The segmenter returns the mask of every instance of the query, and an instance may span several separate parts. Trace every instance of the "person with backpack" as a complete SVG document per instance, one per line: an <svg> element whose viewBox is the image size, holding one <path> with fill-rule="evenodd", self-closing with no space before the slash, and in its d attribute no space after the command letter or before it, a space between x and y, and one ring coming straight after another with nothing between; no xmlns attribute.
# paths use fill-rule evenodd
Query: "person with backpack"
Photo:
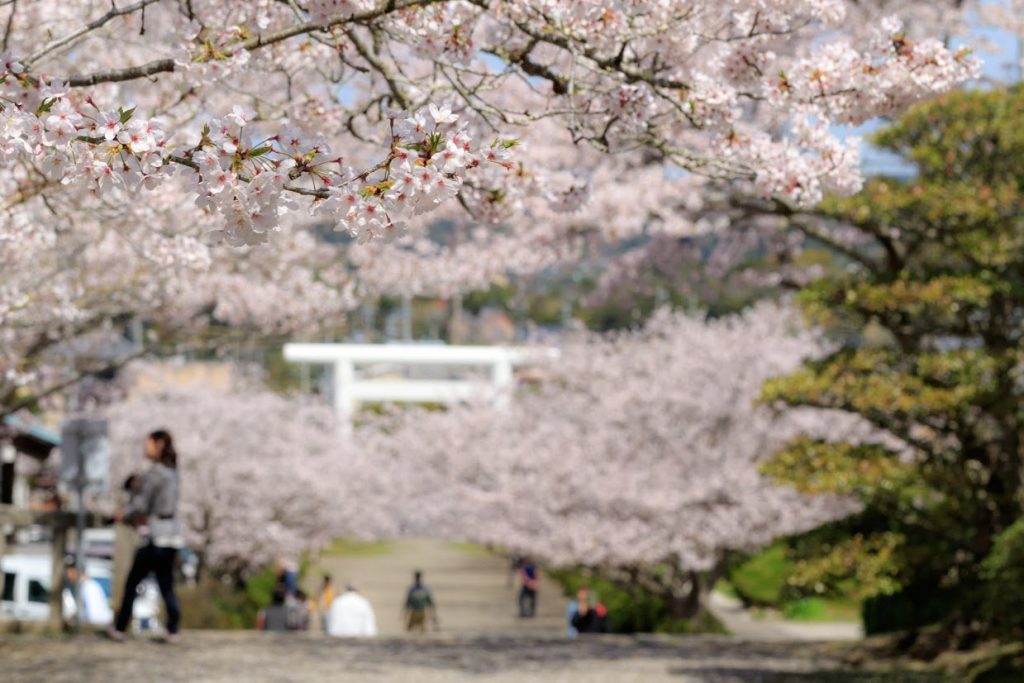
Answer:
<svg viewBox="0 0 1024 683"><path fill-rule="evenodd" d="M422 582L422 572L418 570L414 572L414 580L412 585L408 590L404 606L407 632L425 632L428 612L435 631L440 629L435 606L431 591Z"/></svg>

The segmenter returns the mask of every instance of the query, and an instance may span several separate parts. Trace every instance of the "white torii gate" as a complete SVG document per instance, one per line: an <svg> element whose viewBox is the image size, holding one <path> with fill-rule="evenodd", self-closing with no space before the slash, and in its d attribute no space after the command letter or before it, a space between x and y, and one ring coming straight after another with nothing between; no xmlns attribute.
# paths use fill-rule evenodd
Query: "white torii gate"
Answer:
<svg viewBox="0 0 1024 683"><path fill-rule="evenodd" d="M524 361L520 350L498 346L459 346L416 344L357 344L289 343L284 346L284 358L290 362L333 365L333 404L338 417L348 426L360 401L426 402L451 403L469 400L480 393L482 383L466 380L406 379L362 379L356 376L356 365L375 363L391 363L407 366L446 366L483 367L491 369L487 388L495 405L503 405L513 384L513 366Z"/></svg>

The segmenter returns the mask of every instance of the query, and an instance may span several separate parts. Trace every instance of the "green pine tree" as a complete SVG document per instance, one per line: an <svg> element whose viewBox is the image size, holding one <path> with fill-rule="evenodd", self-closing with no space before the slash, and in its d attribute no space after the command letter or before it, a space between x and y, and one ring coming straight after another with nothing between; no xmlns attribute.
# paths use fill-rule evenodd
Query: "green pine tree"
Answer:
<svg viewBox="0 0 1024 683"><path fill-rule="evenodd" d="M888 595L906 611L893 627L940 620L961 636L990 619L984 608L994 591L1024 593L1022 586L994 586L984 564L1000 535L1022 516L1024 443L1024 87L1006 90L959 92L915 108L875 138L877 144L916 165L917 173L910 179L876 178L856 197L826 201L815 213L822 224L851 228L860 239L845 255L851 265L845 274L829 276L803 289L799 299L810 318L828 329L858 330L831 356L764 387L766 401L853 411L904 441L911 452L880 446L857 446L802 439L791 444L763 469L767 474L809 493L835 492L859 496L866 511L817 543L818 557L798 563L792 583L822 592L856 584L865 596Z"/></svg>

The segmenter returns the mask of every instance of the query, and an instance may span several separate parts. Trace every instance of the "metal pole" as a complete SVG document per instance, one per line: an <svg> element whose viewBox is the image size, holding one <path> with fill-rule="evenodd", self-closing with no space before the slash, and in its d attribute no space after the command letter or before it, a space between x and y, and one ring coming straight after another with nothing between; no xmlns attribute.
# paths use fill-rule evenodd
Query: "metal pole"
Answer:
<svg viewBox="0 0 1024 683"><path fill-rule="evenodd" d="M58 518L54 523L51 553L51 591L49 597L49 626L51 630L56 631L60 630L62 625L62 589L65 578L64 565L66 534L66 527L63 521Z"/></svg>
<svg viewBox="0 0 1024 683"><path fill-rule="evenodd" d="M84 568L84 540L85 518L84 494L86 485L83 440L81 436L77 441L78 450L77 457L78 470L76 479L77 499L76 534L75 558L76 576L74 591L76 606L74 621L74 626L77 631L80 627L82 622L82 579Z"/></svg>

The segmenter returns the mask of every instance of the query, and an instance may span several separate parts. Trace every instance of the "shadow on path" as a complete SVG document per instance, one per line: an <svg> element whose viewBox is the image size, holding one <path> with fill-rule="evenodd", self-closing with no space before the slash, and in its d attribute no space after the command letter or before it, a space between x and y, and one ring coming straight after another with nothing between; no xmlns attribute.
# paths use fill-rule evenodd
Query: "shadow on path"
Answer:
<svg viewBox="0 0 1024 683"><path fill-rule="evenodd" d="M823 683L930 683L939 679L918 676L876 675L841 671L829 648L801 643L752 643L725 637L700 636L673 638L607 636L570 641L562 638L515 636L459 638L450 637L398 638L345 642L314 634L270 634L254 632L186 632L179 646L163 646L144 641L116 644L91 636L57 639L26 636L8 637L0 642L3 681L104 682L113 680L208 681L300 681L343 680L347 682L380 681L461 681L485 680L497 683L528 681L564 681L660 683L708 682Z"/></svg>

